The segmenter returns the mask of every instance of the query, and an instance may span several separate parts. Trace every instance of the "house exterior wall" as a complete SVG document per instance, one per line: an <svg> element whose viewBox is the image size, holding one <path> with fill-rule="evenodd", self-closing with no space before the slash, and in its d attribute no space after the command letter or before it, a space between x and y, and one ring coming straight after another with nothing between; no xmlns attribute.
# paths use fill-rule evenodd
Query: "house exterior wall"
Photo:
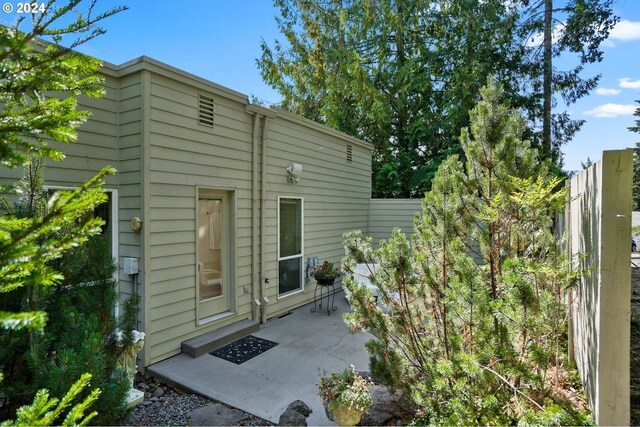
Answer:
<svg viewBox="0 0 640 427"><path fill-rule="evenodd" d="M119 259L119 285L121 294L125 298L135 293L143 294L144 289L140 284L145 282L145 272L144 267L136 278L123 273L123 258L128 257L144 259L144 242L142 233L131 231L131 221L133 217L144 218L143 207L143 153L142 138L143 73L135 72L118 79L119 86L118 113L118 162L116 166L118 181ZM138 318L138 329L143 329L144 316Z"/></svg>
<svg viewBox="0 0 640 427"><path fill-rule="evenodd" d="M278 197L301 197L304 201L304 248L303 267L306 263L307 257L316 256L320 262L327 261L339 263L344 254L342 243L342 233L367 225L368 213L368 202L371 192L370 182L371 170L371 149L361 142L300 117L283 111L278 111L278 115L269 121L267 142L265 224L266 262L267 268L263 278L270 279L266 290L270 303L267 307L267 317L273 317L282 314L312 299L315 286L315 279L305 280L302 292L278 298L277 223L277 209ZM301 181L296 184L288 183L286 168L290 162L301 164L303 168ZM347 160L348 145L351 149L351 161Z"/></svg>
<svg viewBox="0 0 640 427"><path fill-rule="evenodd" d="M78 142L71 144L54 144L55 147L61 149L65 154L65 160L58 162L48 162L45 171L45 180L47 185L75 187L91 178L104 167L108 165L118 167L118 114L119 84L113 69L105 68L102 73L105 91L103 97L98 99L85 97L78 98L78 110L88 110L92 113L89 119L78 131ZM106 188L116 188L118 184L118 176L107 176L106 183Z"/></svg>
<svg viewBox="0 0 640 427"><path fill-rule="evenodd" d="M181 342L205 332L251 316L251 297L243 292L243 285L251 285L251 260L250 253L251 237L252 117L244 111L245 102L218 93L212 88L197 88L177 76L172 77L150 71L150 104L149 139L145 143L149 153L148 222L150 233L147 246L149 266L146 301L149 317L146 322L148 363L153 363L180 352ZM221 321L198 325L196 309L196 205L198 188L225 190L233 193L235 209L235 300L232 309L236 314ZM198 94L214 98L214 127L197 124Z"/></svg>
<svg viewBox="0 0 640 427"><path fill-rule="evenodd" d="M303 279L303 290L284 297L278 295L278 197L302 198L303 202L303 269L309 256L340 263L343 254L341 234L351 229L367 229L371 188L371 145L288 112L250 105L246 96L146 57L142 57L118 66L105 64L101 72L104 76L105 96L100 99L80 98L80 108L91 110L91 117L79 130L77 143L60 146L67 156L62 162L49 162L45 171L46 186L78 187L107 165L115 167L119 173L106 179L106 187L115 191L119 287L123 297L136 293L141 296L138 328L146 333L141 368L179 353L183 341L243 319L267 319L312 301L315 282L312 278ZM233 289L230 313L205 319L198 314L197 281L197 218L198 189L221 190L229 195L231 245L228 257ZM214 99L214 126L205 126L198 123L198 95ZM303 165L302 179L297 183L289 183L286 169L291 161ZM125 256L139 259L139 273L132 275L123 272ZM0 182L8 184L21 177L21 171L2 170ZM143 219L142 230L133 232L130 221L135 217ZM263 314L258 310L253 298L261 298ZM265 180L261 183L263 151Z"/></svg>
<svg viewBox="0 0 640 427"><path fill-rule="evenodd" d="M118 67L106 63L101 70L105 91L102 98L78 97L78 109L90 111L91 115L86 123L79 128L77 142L69 144L50 143L65 153L64 160L57 162L47 161L44 173L45 186L52 188L77 188L94 176L107 165L115 167L119 173L106 178L105 188L111 191L116 205L117 212L114 219L117 224L117 233L113 242L116 246L118 269L117 276L121 292L125 297L134 291L132 277L122 272L123 257L142 258L142 245L140 236L132 232L129 224L132 216L141 216L141 170L140 161L141 145L140 74L119 78ZM22 176L21 168L14 170L1 170L0 183L9 184ZM142 321L138 326L142 329Z"/></svg>
<svg viewBox="0 0 640 427"><path fill-rule="evenodd" d="M75 187L91 178L104 167L108 165L117 166L118 160L117 131L118 100L119 96L118 80L115 76L115 70L109 67L105 67L102 72L104 83L105 92L103 97L99 99L83 97L78 97L78 110L89 110L91 114L90 119L78 130L78 142L70 144L62 144L53 141L50 145L61 150L65 153L65 159L58 162L47 161L45 171L45 185L64 187ZM0 179L3 184L9 184L22 177L22 168L10 170L3 168ZM117 187L118 176L111 176L107 178L106 187L111 188Z"/></svg>
<svg viewBox="0 0 640 427"><path fill-rule="evenodd" d="M312 279L305 282L303 291L283 298L278 297L277 225L278 197L301 197L304 201L304 266L308 255L339 262L343 254L341 235L345 231L366 226L368 217L368 199L370 195L371 147L358 140L284 111L271 111L260 117L254 136L254 113L247 111L248 101L245 96L148 59L144 58L129 65L130 71L141 69L141 162L140 188L145 222L142 235L143 283L139 290L143 295L144 329L147 335L144 356L144 367L179 353L181 342L231 323L254 316L252 294L266 278L265 295L270 302L261 304L266 318L277 316L312 300L315 283ZM233 285L231 309L233 313L206 323L199 322L196 288L197 278L196 206L198 188L226 191L230 194L233 220L231 265ZM261 272L258 259L252 260L252 243L263 235L258 226L256 237L252 235L253 140L258 139L257 156L262 157L262 143L266 145L264 196L264 268ZM199 94L214 99L214 126L210 127L197 123ZM286 168L291 161L304 165L302 179L298 184L288 183ZM262 190L262 183L258 180L256 191ZM255 267L257 282L251 281ZM259 162L256 177L262 175Z"/></svg>
<svg viewBox="0 0 640 427"><path fill-rule="evenodd" d="M369 204L369 213L367 235L373 238L373 244L377 247L381 239L388 240L394 227L400 228L402 232L408 236L414 232L413 223L415 214L422 211L422 198L415 199L370 199Z"/></svg>
<svg viewBox="0 0 640 427"><path fill-rule="evenodd" d="M114 219L117 223L117 260L118 268L117 277L121 294L125 298L135 292L142 292L141 287L134 284L144 282L144 269L137 278L123 273L123 257L143 258L144 248L141 234L132 231L130 225L131 218L135 216L142 217L142 121L142 78L139 72L121 78L118 67L106 63L101 70L105 91L102 98L78 97L79 110L89 110L91 114L87 122L79 128L77 142L72 144L53 144L65 153L65 159L59 162L47 161L45 171L45 186L77 188L91 178L107 165L115 167L118 173L106 178L105 189L116 190L113 194L116 199L117 212ZM143 329L143 317L139 317L138 328Z"/></svg>

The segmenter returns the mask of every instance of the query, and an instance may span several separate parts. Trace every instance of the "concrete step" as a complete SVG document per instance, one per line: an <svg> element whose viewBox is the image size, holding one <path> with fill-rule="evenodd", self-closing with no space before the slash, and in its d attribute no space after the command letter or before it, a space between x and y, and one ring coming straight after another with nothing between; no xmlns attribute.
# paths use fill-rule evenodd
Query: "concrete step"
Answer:
<svg viewBox="0 0 640 427"><path fill-rule="evenodd" d="M241 321L237 322L188 340L181 343L181 352L195 358L199 357L243 337L255 332L259 331L260 327L257 321L245 319Z"/></svg>

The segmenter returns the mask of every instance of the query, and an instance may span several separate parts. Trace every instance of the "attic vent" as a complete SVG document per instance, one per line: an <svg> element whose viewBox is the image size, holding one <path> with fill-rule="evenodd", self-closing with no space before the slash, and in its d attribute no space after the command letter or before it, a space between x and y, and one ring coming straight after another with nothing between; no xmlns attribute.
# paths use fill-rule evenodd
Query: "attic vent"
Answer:
<svg viewBox="0 0 640 427"><path fill-rule="evenodd" d="M346 158L347 162L352 162L353 158L352 145L348 144L347 143L346 150Z"/></svg>
<svg viewBox="0 0 640 427"><path fill-rule="evenodd" d="M204 125L214 127L214 102L213 98L201 95L199 95L198 116L198 123Z"/></svg>

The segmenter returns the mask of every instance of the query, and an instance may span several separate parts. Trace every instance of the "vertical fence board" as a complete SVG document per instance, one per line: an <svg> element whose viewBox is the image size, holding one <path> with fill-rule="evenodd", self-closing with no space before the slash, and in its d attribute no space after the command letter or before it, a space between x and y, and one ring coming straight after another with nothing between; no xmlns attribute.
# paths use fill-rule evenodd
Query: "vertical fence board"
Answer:
<svg viewBox="0 0 640 427"><path fill-rule="evenodd" d="M603 151L603 159L570 180L570 202L567 213L568 251L574 262L574 267L584 272L576 288L571 293L570 349L583 382L589 403L597 423L601 425L628 425L630 421L629 390L630 288L631 284L630 267L631 199L633 160L632 150Z"/></svg>

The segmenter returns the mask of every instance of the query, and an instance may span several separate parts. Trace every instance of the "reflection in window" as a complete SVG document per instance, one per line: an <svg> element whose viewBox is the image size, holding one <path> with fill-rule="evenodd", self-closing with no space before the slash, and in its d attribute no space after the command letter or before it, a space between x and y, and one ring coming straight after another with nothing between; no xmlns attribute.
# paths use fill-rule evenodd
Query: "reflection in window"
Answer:
<svg viewBox="0 0 640 427"><path fill-rule="evenodd" d="M199 288L200 300L208 299L221 296L223 294L222 287L223 276L222 257L222 212L221 208L222 204L222 200L218 199L200 198L198 203L199 225L199 255L198 266Z"/></svg>
<svg viewBox="0 0 640 427"><path fill-rule="evenodd" d="M303 227L303 216L302 199L298 198L280 198L279 201L279 273L279 294L281 295L302 289Z"/></svg>

